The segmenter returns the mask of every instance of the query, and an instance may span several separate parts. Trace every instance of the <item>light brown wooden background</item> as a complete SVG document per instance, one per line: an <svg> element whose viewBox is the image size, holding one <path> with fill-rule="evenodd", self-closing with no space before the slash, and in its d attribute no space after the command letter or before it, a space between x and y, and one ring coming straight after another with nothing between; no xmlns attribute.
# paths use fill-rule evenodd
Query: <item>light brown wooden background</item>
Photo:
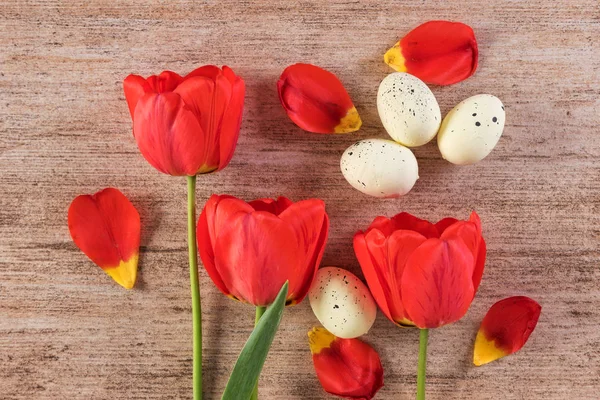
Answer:
<svg viewBox="0 0 600 400"><path fill-rule="evenodd" d="M323 263L345 267L362 276L351 247L352 234L378 216L408 211L433 221L446 216L465 217L475 208L481 216L490 252L479 294L464 320L430 334L428 399L596 399L600 397L600 262L600 45L600 7L598 0L524 1L267 1L93 1L1 1L0 13L0 399L191 399L191 326L185 224L185 181L155 172L139 154L131 134L131 123L121 86L123 78L131 72L148 75L168 68L183 74L205 63L228 64L247 81L247 98L239 146L228 169L199 179L198 204L200 208L211 193L229 193L247 199L285 194L295 200L318 196L326 201L332 227ZM474 27L480 47L480 66L474 77L451 87L432 87L444 113L461 100L476 93L493 93L506 104L507 124L502 139L489 157L474 167L454 167L442 159L433 143L416 150L421 177L411 194L399 200L379 200L362 195L347 184L339 171L338 160L344 149L358 139L386 136L375 110L378 82L391 71L382 61L383 52L412 27L431 19L460 20ZM108 185L120 188L140 210L143 226L139 282L131 292L116 285L72 244L66 224L67 207L77 194L94 192ZM365 123L359 133L337 136L314 135L301 132L287 118L278 101L275 82L287 65L300 61L314 63L335 72L346 85ZM327 399L315 376L305 334L317 322L307 302L287 310L261 378L261 399ZM222 296L202 270L206 399L219 399L233 363L252 327L254 310ZM529 295L544 306L537 329L520 353L478 369L471 364L472 346L477 327L486 310L497 300L515 294ZM372 331L364 338L380 351L385 370L385 386L378 395L381 400L414 398L418 331L397 328L380 314Z"/></svg>

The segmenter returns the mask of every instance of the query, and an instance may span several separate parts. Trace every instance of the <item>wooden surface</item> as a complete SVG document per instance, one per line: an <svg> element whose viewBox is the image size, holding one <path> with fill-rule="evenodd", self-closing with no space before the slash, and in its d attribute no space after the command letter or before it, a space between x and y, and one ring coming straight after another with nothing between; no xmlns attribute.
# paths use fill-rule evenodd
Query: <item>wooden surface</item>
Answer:
<svg viewBox="0 0 600 400"><path fill-rule="evenodd" d="M205 63L228 64L247 81L247 96L241 135L235 155L228 169L199 179L198 204L200 208L211 193L228 193L247 199L285 194L295 200L318 196L326 201L332 227L323 263L345 267L362 276L351 247L352 234L378 216L407 211L434 221L444 216L467 217L472 208L479 212L490 251L481 288L465 319L430 334L428 377L428 399L598 399L600 391L600 216L600 7L598 0L514 1L316 1L152 1L3 1L0 7L0 397L6 399L191 399L191 317L185 227L185 180L156 173L140 155L131 134L131 123L121 86L123 78L131 72L147 75L167 69L185 73ZM457 168L442 160L434 143L416 149L421 177L411 194L399 200L378 200L364 196L347 185L337 166L343 150L358 139L386 136L375 110L378 82L391 71L382 61L383 52L403 34L424 21L441 18L462 21L474 27L480 47L480 66L474 77L451 87L432 87L444 113L461 100L476 93L496 94L506 104L507 124L499 144L487 159L475 166ZM134 290L125 292L96 267L72 244L66 224L67 207L77 194L94 192L109 185L120 188L140 210L143 226L139 281ZM285 66L302 60L333 70L346 85L364 121L363 129L351 135L322 136L303 133L288 120L278 101L275 83ZM287 310L261 378L261 399L327 399L315 376L305 334L317 322L307 302ZM252 328L254 311L221 295L202 269L201 284L203 304L206 399L218 399L236 357ZM544 306L537 329L520 353L477 369L471 363L473 338L487 308L499 299L516 294L529 295ZM385 385L377 399L413 399L415 388L418 331L397 328L379 313L374 329L364 338L379 350L385 367Z"/></svg>

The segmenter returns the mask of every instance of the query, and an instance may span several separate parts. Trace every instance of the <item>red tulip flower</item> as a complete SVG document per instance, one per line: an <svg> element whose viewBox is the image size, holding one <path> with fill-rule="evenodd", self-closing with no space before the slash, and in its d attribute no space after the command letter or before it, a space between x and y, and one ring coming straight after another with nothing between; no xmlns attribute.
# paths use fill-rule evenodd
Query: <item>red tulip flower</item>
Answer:
<svg viewBox="0 0 600 400"><path fill-rule="evenodd" d="M475 341L473 362L477 366L483 365L516 352L522 348L535 328L541 312L541 306L531 298L524 296L514 296L502 300L496 303L489 309L482 322Z"/></svg>
<svg viewBox="0 0 600 400"><path fill-rule="evenodd" d="M161 172L177 176L207 173L224 168L232 158L237 142L241 121L245 91L245 82L228 67L204 66L193 71L184 77L170 71L165 71L157 76L151 76L146 79L137 75L129 75L124 81L125 95L133 122L133 133L142 154L151 165Z"/></svg>
<svg viewBox="0 0 600 400"><path fill-rule="evenodd" d="M285 69L279 79L277 86L281 103L291 120L299 127L309 132L318 133L348 133L358 130L362 124L360 117L349 95L340 80L332 73L315 65L298 63L290 66Z"/></svg>
<svg viewBox="0 0 600 400"><path fill-rule="evenodd" d="M324 390L331 394L348 399L361 400L371 400L377 392L383 385L383 368L378 353L368 344L358 339L344 339L336 337L324 328L314 328L308 333L310 347L317 376Z"/></svg>
<svg viewBox="0 0 600 400"><path fill-rule="evenodd" d="M456 321L463 317L470 305L478 288L483 273L486 251L485 241L481 235L481 224L478 216L474 211L468 221L461 221L451 218L446 218L435 224L417 218L407 213L401 213L390 219L383 217L377 217L365 232L358 232L354 238L354 249L370 289L378 305L388 318L399 325L423 328L436 328Z"/></svg>
<svg viewBox="0 0 600 400"><path fill-rule="evenodd" d="M107 188L92 195L81 195L75 198L68 209L68 227L73 240L77 246L95 263L119 284L127 289L133 288L136 280L139 254L140 234L141 225L139 213L125 195L115 188Z"/></svg>
<svg viewBox="0 0 600 400"><path fill-rule="evenodd" d="M391 218L377 217L365 232L359 231L354 235L354 250L373 296L380 308L390 320L401 326L417 326L420 330L419 361L417 379L417 400L425 400L425 379L428 333L428 328L436 328L457 321L465 315L475 295L481 280L485 263L486 245L481 233L481 224L478 216L474 211L468 221L460 221L453 218L446 218L434 224L403 212Z"/></svg>
<svg viewBox="0 0 600 400"><path fill-rule="evenodd" d="M306 200L294 203L286 198L256 200L249 203L228 195L213 195L206 204L200 216L197 227L198 244L200 255L206 270L217 287L225 294L235 299L261 307L271 305L285 281L289 281L288 304L298 304L306 295L314 278L322 257L328 233L329 221L323 200L314 199Z"/></svg>
<svg viewBox="0 0 600 400"><path fill-rule="evenodd" d="M446 21L430 21L419 26L410 32L385 53L384 60L390 67L399 72L407 72L430 84L447 85L457 83L473 75L478 66L478 50L476 38L471 27L462 23Z"/></svg>

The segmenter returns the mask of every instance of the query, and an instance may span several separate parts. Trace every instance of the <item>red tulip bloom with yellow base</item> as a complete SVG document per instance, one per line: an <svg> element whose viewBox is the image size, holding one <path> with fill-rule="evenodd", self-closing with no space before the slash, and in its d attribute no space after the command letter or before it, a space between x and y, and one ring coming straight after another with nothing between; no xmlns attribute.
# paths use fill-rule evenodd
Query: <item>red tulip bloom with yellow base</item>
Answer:
<svg viewBox="0 0 600 400"><path fill-rule="evenodd" d="M401 326L414 326L420 328L421 343L419 359L417 399L425 399L425 372L428 329L435 328L457 321L465 315L475 295L482 277L486 254L486 245L481 233L481 224L478 216L474 211L466 222L447 217L434 224L405 213L401 213L391 218L377 217L365 232L359 231L354 237L354 250L372 294L383 313L393 322Z"/></svg>
<svg viewBox="0 0 600 400"><path fill-rule="evenodd" d="M329 220L323 200L313 199L293 202L283 196L276 199L263 199L247 202L228 195L213 195L207 202L200 216L197 227L198 247L205 269L219 290L229 297L256 306L255 325L259 323L266 308L274 302L284 283L290 282L285 304L293 305L302 301L306 296L314 279L324 251L329 229ZM258 399L258 390L256 386L250 399Z"/></svg>
<svg viewBox="0 0 600 400"><path fill-rule="evenodd" d="M328 234L329 221L323 200L313 199L300 201L295 203L284 197L276 199L263 199L247 202L228 195L213 195L207 202L200 216L197 227L198 244L200 255L206 270L217 287L227 296L260 308L267 306L273 302L283 284L289 280L287 304L296 304L302 301L307 294L315 276L323 254Z"/></svg>
<svg viewBox="0 0 600 400"><path fill-rule="evenodd" d="M232 157L238 140L245 94L245 82L231 68L208 65L196 69L183 77L171 70L145 78L138 75L129 75L123 82L125 95L133 123L133 135L144 158L160 172L175 176L186 176L188 192L188 241L192 302L193 336L193 399L202 399L202 343L201 310L198 275L195 221L195 197L196 175L214 172L226 168Z"/></svg>
<svg viewBox="0 0 600 400"><path fill-rule="evenodd" d="M185 175L192 176L222 169L228 164L232 157L237 143L241 121L245 91L244 81L234 73L232 69L226 66L221 69L215 66L202 66L183 77L174 72L166 71L157 76L151 76L146 79L138 75L129 75L123 82L125 95L133 122L133 133L141 153L151 165L161 172L177 176Z"/></svg>

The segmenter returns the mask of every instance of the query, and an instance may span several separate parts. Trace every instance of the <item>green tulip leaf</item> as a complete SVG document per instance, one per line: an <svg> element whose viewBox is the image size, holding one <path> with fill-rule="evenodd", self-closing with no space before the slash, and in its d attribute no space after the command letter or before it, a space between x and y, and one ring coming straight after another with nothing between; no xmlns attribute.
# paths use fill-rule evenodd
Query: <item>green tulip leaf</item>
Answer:
<svg viewBox="0 0 600 400"><path fill-rule="evenodd" d="M285 306L288 290L288 281L282 287L274 302L267 309L256 325L240 354L233 369L224 392L222 396L222 400L244 400L249 399L257 382L272 343L279 326Z"/></svg>

